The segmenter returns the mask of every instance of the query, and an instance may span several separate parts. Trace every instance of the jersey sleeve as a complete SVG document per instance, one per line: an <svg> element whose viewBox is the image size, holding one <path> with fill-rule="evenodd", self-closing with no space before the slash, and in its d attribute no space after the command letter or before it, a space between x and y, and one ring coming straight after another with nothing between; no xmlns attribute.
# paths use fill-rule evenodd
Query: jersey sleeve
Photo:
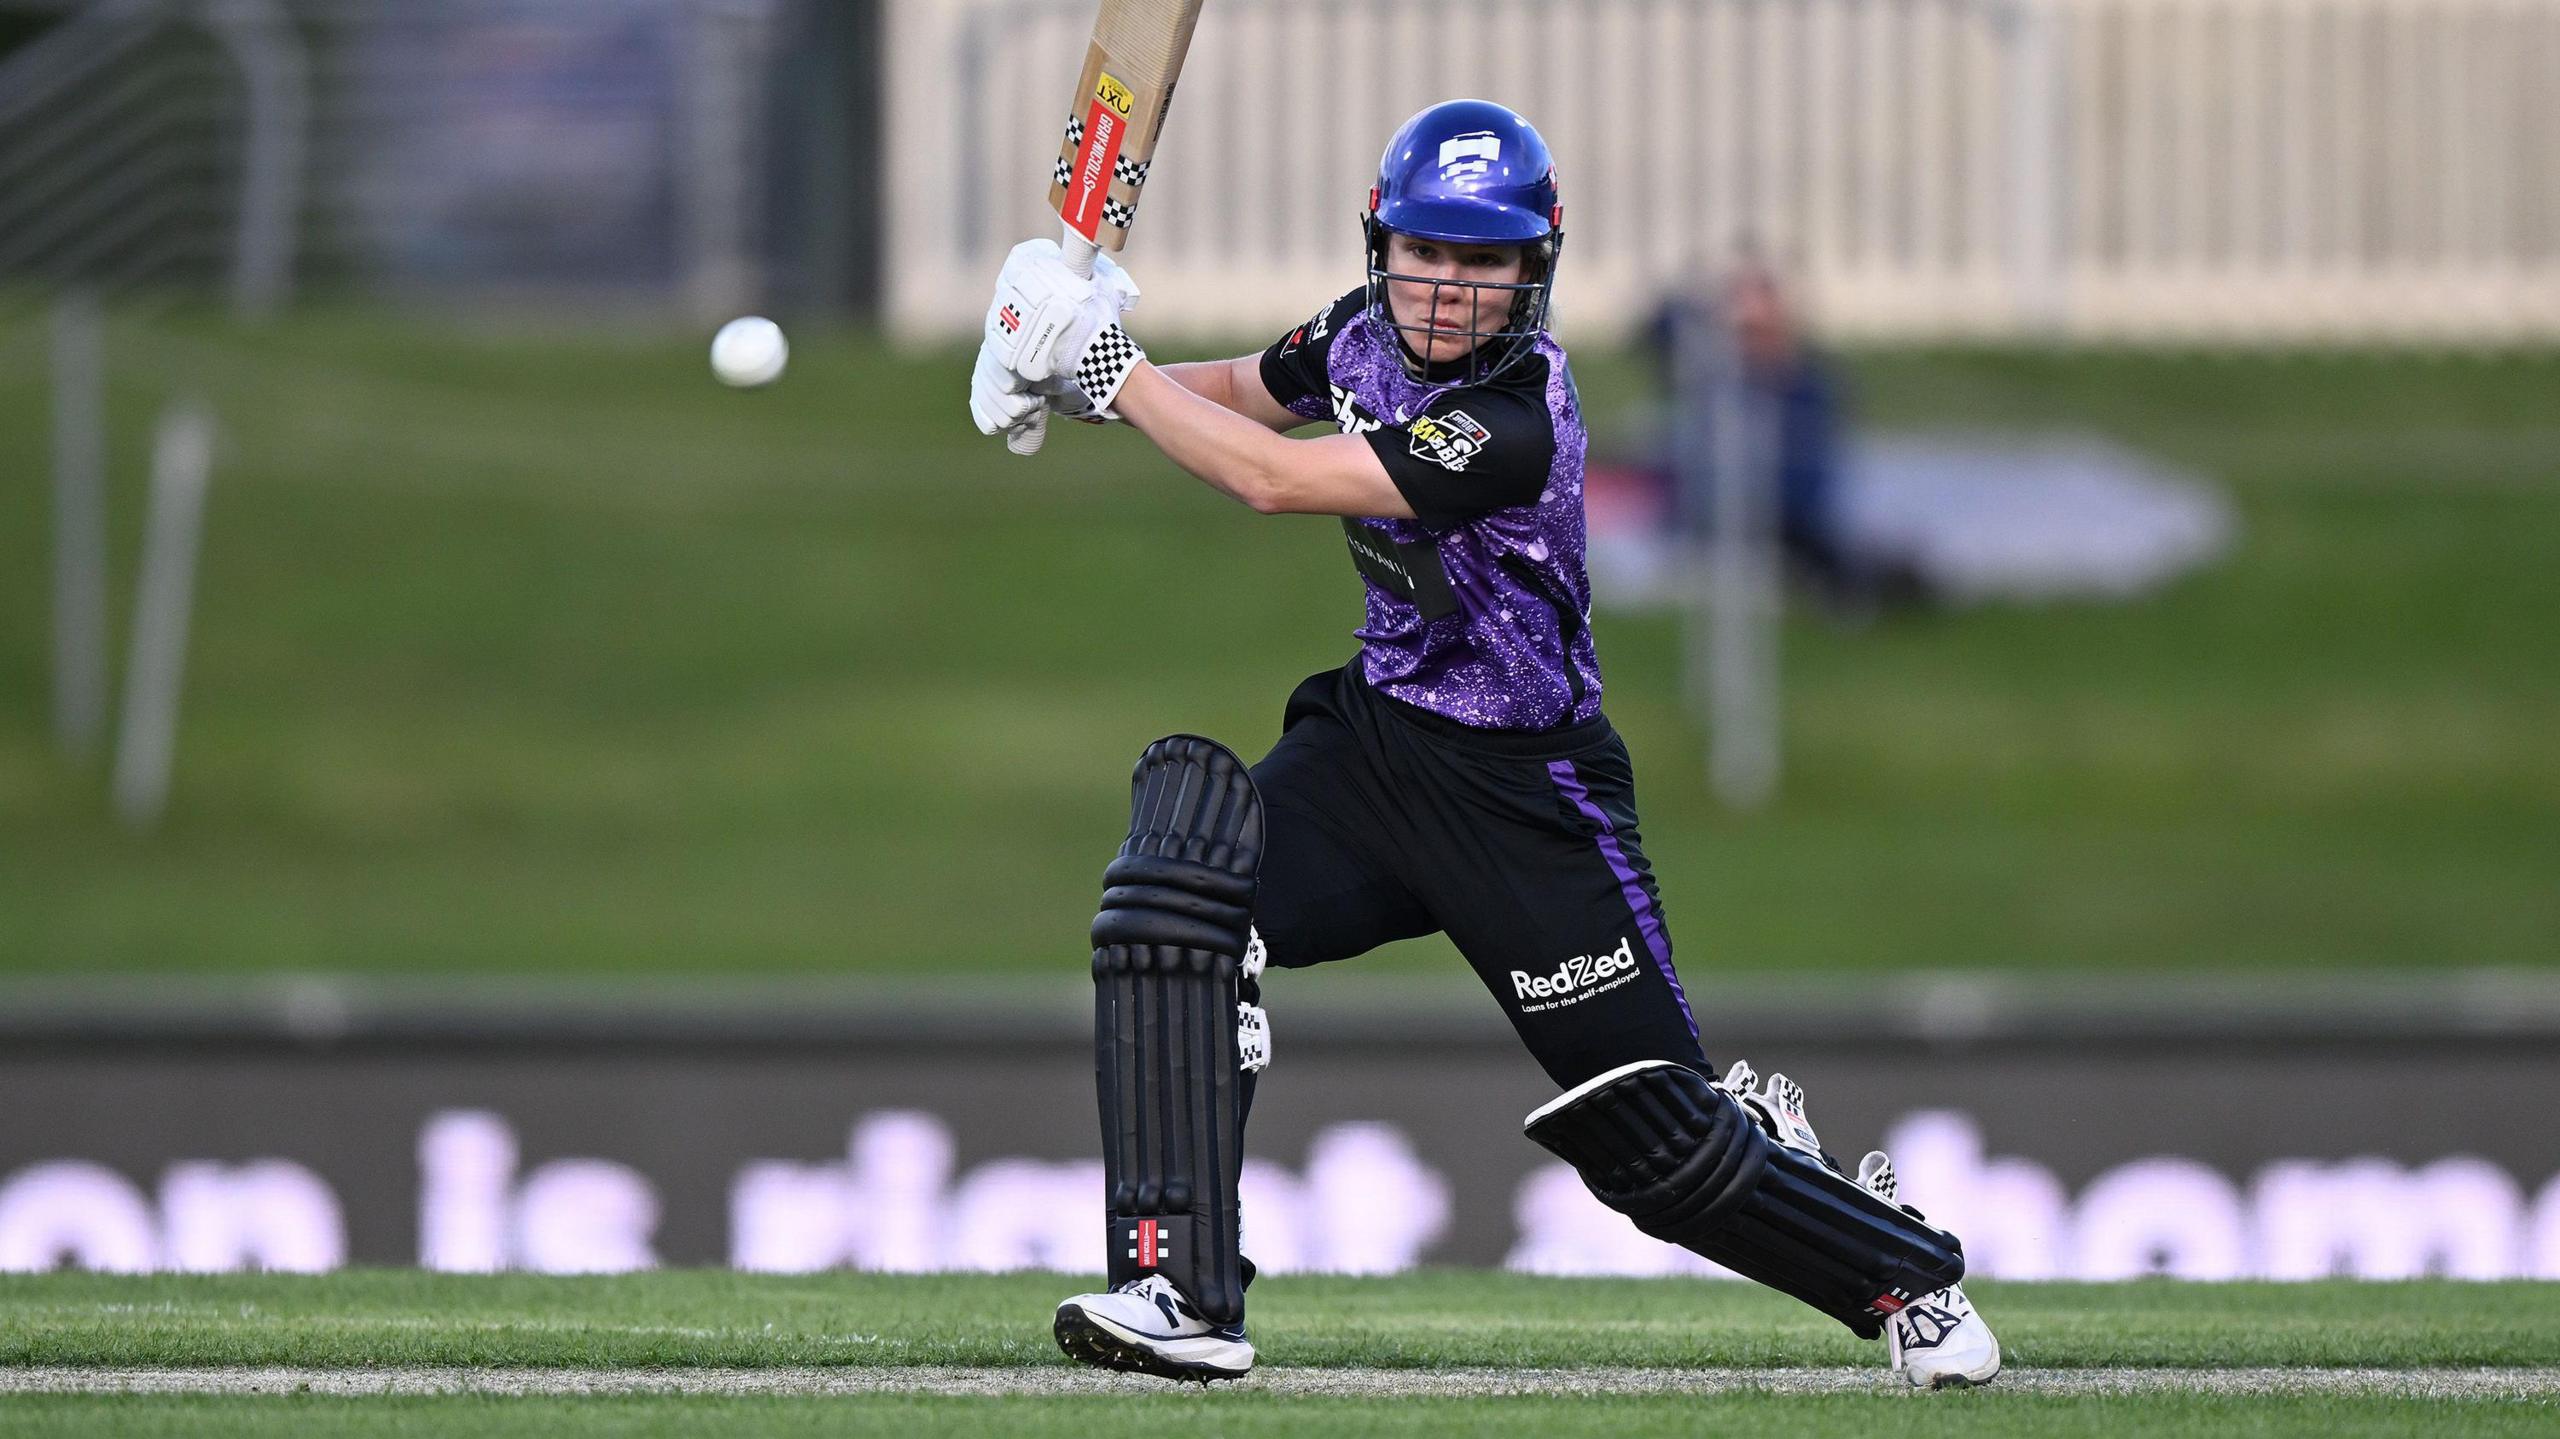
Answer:
<svg viewBox="0 0 2560 1439"><path fill-rule="evenodd" d="M1310 398L1321 401L1329 399L1328 354L1334 338L1366 305L1366 287L1345 294L1270 346L1261 356L1260 372L1263 383L1275 401L1293 409Z"/></svg>
<svg viewBox="0 0 2560 1439"><path fill-rule="evenodd" d="M1460 389L1435 396L1410 423L1371 430L1366 437L1394 484L1422 522L1434 529L1452 528L1496 509L1536 504L1544 490L1556 453L1555 418L1543 403L1543 386L1533 389Z"/></svg>

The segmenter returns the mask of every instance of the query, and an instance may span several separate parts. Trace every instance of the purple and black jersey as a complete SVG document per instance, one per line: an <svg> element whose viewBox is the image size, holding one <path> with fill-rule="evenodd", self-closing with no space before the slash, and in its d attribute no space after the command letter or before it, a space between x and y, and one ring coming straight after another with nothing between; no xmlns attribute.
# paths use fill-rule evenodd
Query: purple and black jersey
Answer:
<svg viewBox="0 0 2560 1439"><path fill-rule="evenodd" d="M1409 375L1396 332L1353 290L1263 353L1260 377L1275 399L1308 420L1331 419L1343 433L1364 435L1419 519L1343 519L1353 560L1367 585L1361 673L1373 687L1399 700L1478 729L1545 730L1598 715L1602 683L1588 624L1583 477L1587 437L1564 353L1550 335L1539 335L1535 350L1489 383L1462 385Z"/></svg>

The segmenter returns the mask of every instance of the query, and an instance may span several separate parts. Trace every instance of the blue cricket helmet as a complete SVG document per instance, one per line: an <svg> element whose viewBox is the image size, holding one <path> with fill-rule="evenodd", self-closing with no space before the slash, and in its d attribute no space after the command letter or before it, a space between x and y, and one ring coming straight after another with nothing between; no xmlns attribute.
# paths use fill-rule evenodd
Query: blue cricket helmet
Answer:
<svg viewBox="0 0 2560 1439"><path fill-rule="evenodd" d="M1562 241L1560 205L1552 153L1533 125L1511 109L1488 101L1461 98L1433 105L1408 120L1387 144L1364 223L1369 263L1368 302L1388 324L1395 325L1384 287L1391 278L1430 284L1444 286L1507 294L1509 302L1493 306L1504 318L1496 329L1468 331L1476 339L1463 380L1480 383L1509 368L1533 349L1551 309L1556 257ZM1403 234L1454 244L1525 246L1523 279L1506 284L1399 276L1389 268L1388 236ZM1414 354L1426 347L1406 345L1408 366L1419 370Z"/></svg>

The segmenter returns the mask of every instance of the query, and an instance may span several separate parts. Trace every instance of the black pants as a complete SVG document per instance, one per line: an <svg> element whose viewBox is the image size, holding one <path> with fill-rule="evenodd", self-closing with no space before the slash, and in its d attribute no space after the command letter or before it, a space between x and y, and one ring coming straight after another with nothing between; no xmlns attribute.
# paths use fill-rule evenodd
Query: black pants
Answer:
<svg viewBox="0 0 2560 1439"><path fill-rule="evenodd" d="M1623 743L1604 717L1538 735L1474 730L1383 696L1349 667L1309 677L1290 697L1281 740L1253 770L1266 810L1266 843L1254 918L1275 967L1296 968L1349 958L1391 941L1445 931L1471 964L1550 1078L1565 1088L1639 1059L1666 1059L1706 1069L1693 1017L1678 982L1653 878L1638 839L1631 765Z"/></svg>

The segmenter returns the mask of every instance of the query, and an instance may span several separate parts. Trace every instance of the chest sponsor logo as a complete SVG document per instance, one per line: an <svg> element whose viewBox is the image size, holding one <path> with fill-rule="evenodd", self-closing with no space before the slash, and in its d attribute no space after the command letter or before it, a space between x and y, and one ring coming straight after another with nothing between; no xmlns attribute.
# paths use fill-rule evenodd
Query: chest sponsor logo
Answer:
<svg viewBox="0 0 2560 1439"><path fill-rule="evenodd" d="M1424 416L1413 421L1407 428L1411 438L1410 451L1414 456L1440 465L1453 472L1462 472L1490 439L1489 430L1463 411L1452 411L1442 416Z"/></svg>
<svg viewBox="0 0 2560 1439"><path fill-rule="evenodd" d="M1378 430L1382 427L1381 422L1362 407L1350 390L1337 384L1329 386L1335 422L1342 434L1360 434Z"/></svg>
<svg viewBox="0 0 2560 1439"><path fill-rule="evenodd" d="M1457 613L1460 608L1435 545L1428 541L1395 543L1380 528L1346 516L1341 521L1354 565L1364 578L1385 592L1416 607L1427 622Z"/></svg>
<svg viewBox="0 0 2560 1439"><path fill-rule="evenodd" d="M1578 1001L1633 976L1637 966L1630 939L1623 938L1615 950L1569 958L1554 972L1534 975L1525 971L1510 971L1517 999L1556 1002L1533 1006L1540 1010Z"/></svg>

